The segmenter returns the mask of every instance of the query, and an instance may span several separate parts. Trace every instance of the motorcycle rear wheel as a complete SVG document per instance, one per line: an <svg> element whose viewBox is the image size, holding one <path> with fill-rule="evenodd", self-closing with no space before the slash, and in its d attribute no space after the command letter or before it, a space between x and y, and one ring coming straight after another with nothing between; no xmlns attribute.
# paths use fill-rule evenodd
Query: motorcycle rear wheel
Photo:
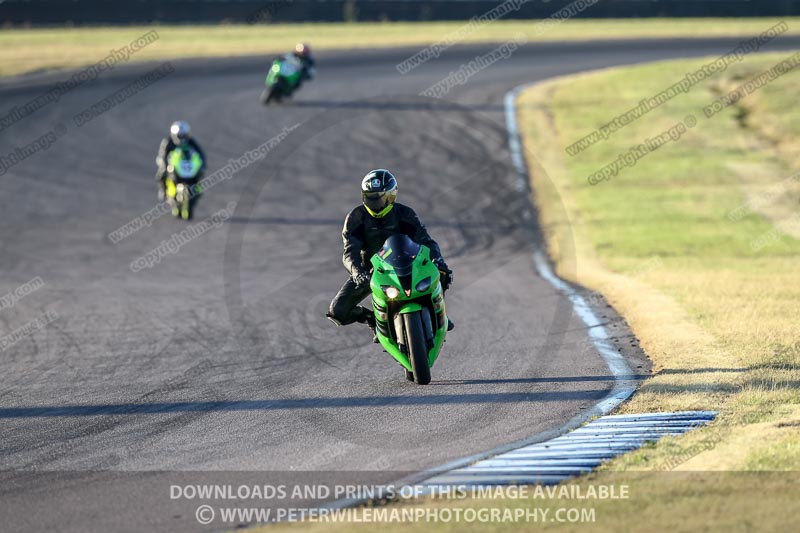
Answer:
<svg viewBox="0 0 800 533"><path fill-rule="evenodd" d="M285 83L282 79L278 79L272 86L267 87L264 91L261 96L261 100L264 105L267 105L273 101L280 102L283 97L287 91L285 89Z"/></svg>

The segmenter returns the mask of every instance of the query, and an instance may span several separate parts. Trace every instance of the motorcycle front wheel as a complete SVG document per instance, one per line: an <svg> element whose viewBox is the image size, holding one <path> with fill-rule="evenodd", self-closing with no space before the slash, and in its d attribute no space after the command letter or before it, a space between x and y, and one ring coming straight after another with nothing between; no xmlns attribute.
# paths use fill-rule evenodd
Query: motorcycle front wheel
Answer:
<svg viewBox="0 0 800 533"><path fill-rule="evenodd" d="M176 203L180 209L180 216L185 220L190 220L192 215L191 208L191 200L188 188L184 183L178 185L176 196Z"/></svg>
<svg viewBox="0 0 800 533"><path fill-rule="evenodd" d="M428 355L427 343L423 326L421 311L403 314L408 353L413 372L414 382L422 385L431 383L431 376Z"/></svg>

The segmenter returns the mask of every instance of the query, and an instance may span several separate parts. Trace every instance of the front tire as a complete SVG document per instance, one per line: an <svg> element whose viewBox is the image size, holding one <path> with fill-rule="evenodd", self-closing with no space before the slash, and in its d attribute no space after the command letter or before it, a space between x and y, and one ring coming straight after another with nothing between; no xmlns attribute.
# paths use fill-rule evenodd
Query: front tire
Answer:
<svg viewBox="0 0 800 533"><path fill-rule="evenodd" d="M287 91L285 90L286 82L282 78L278 78L275 83L267 87L263 93L261 98L263 103L267 106L271 101L280 102Z"/></svg>
<svg viewBox="0 0 800 533"><path fill-rule="evenodd" d="M431 379L430 369L428 361L428 355L427 344L423 327L421 314L418 310L417 312L407 313L403 315L409 359L413 370L413 375L415 383L423 385L430 383Z"/></svg>
<svg viewBox="0 0 800 533"><path fill-rule="evenodd" d="M191 200L189 191L187 185L180 183L176 193L176 202L180 209L180 215L182 219L187 220L191 219Z"/></svg>

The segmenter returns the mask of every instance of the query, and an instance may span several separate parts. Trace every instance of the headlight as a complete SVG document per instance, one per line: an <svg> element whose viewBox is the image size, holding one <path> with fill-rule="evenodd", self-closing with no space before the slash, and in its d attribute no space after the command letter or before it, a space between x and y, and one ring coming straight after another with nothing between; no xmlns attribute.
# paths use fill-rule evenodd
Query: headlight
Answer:
<svg viewBox="0 0 800 533"><path fill-rule="evenodd" d="M419 282L418 283L415 288L417 292L424 292L428 290L430 288L431 284L431 277L428 277L423 279Z"/></svg>
<svg viewBox="0 0 800 533"><path fill-rule="evenodd" d="M384 291L387 297L391 299L393 299L398 297L400 293L398 289L396 287L392 286L386 286L385 288L384 286Z"/></svg>

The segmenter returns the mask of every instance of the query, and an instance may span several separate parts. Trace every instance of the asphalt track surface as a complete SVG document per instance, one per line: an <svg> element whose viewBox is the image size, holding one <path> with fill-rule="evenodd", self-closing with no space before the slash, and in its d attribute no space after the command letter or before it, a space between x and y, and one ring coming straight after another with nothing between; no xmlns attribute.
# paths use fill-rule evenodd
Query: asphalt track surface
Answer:
<svg viewBox="0 0 800 533"><path fill-rule="evenodd" d="M571 313L570 302L536 274L531 258L539 234L521 215L528 199L516 191L503 116L503 96L516 85L585 70L671 58L720 54L736 47L737 39L527 45L437 100L416 95L493 45L458 47L403 76L394 67L416 50L319 53L319 75L288 104L264 109L258 102L265 66L264 58L175 61L173 73L80 128L71 118L158 65L119 67L0 132L0 156L63 124L56 144L10 168L0 179L2 295L39 275L45 285L0 313L3 336L51 311L59 317L4 349L0 388L0 530L124 531L197 531L193 501L170 500L170 485L203 481L211 483L385 482L557 427L605 397L614 379L588 340L584 324ZM323 317L329 301L347 276L340 263L342 218L359 201L358 180L373 167L390 167L401 181L399 201L414 207L439 243L457 279L446 303L458 328L450 335L427 387L406 383L400 366L373 344L365 326L336 328ZM187 226L166 216L114 245L107 234L154 206L153 160L160 137L175 118L186 118L207 151L211 171L291 127L298 125L267 157L209 191L199 202L196 223L237 201L233 216L151 267L133 273L129 264ZM51 74L18 78L0 83L0 112L31 100L66 75ZM610 308L593 299L631 367L643 378L650 367L624 323ZM800 40L778 39L767 50L796 48Z"/></svg>

